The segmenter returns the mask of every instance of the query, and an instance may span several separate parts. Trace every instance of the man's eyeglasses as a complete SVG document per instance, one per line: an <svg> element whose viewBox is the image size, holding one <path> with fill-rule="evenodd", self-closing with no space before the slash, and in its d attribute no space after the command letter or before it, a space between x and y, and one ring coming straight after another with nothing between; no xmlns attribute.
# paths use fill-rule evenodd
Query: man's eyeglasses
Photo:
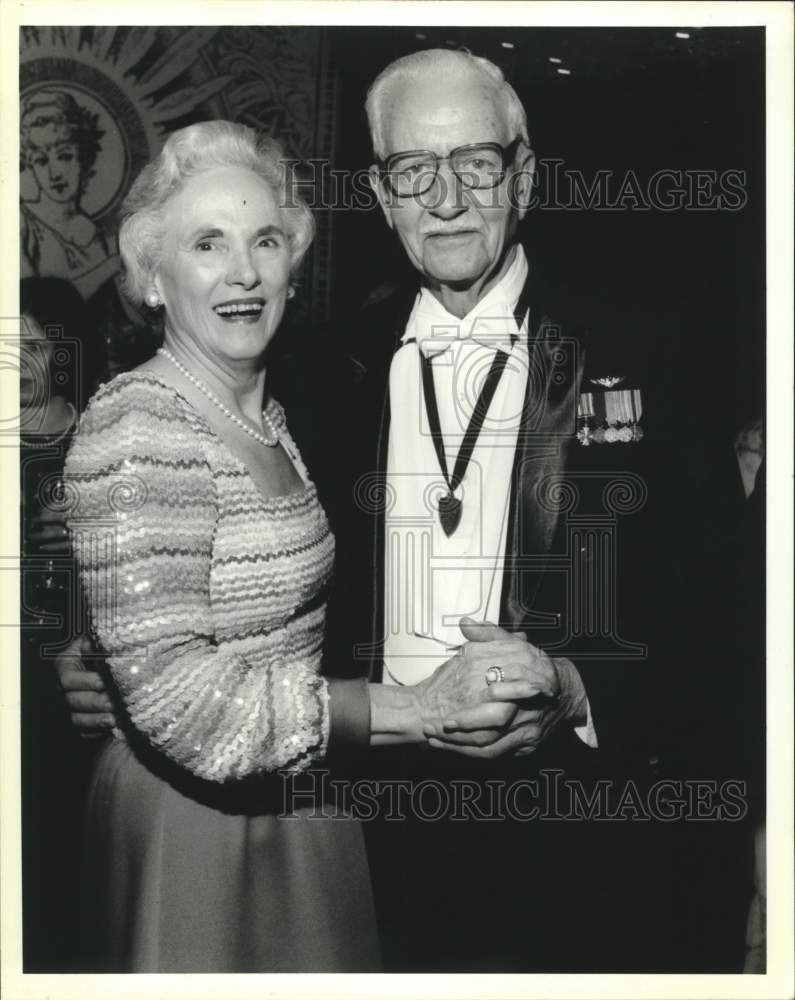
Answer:
<svg viewBox="0 0 795 1000"><path fill-rule="evenodd" d="M464 188L491 189L501 183L516 154L522 138L518 137L505 147L493 142L471 144L458 147L443 157L429 150L415 150L397 153L378 161L379 174L391 192L397 197L418 197L428 191L436 178L441 162L449 161L451 170Z"/></svg>

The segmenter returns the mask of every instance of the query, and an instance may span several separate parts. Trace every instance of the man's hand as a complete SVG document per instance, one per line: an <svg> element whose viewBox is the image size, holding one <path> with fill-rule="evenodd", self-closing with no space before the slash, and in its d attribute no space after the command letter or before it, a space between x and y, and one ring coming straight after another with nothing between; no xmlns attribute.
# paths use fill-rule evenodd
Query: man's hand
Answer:
<svg viewBox="0 0 795 1000"><path fill-rule="evenodd" d="M32 518L29 531L26 538L26 544L31 551L49 555L64 556L71 555L71 548L69 536L65 521L65 515L62 511L44 508Z"/></svg>
<svg viewBox="0 0 795 1000"><path fill-rule="evenodd" d="M536 678L522 676L521 667L523 659L518 650L528 647L526 643L515 638L491 642L484 636L482 643L491 647L487 661L470 653L471 646L466 646L434 671L430 677L407 690L412 691L416 697L425 736L442 735L441 723L445 720L469 719L472 712L477 720L488 719L495 728L504 731L516 713L516 702L532 698L548 685ZM486 669L497 663L504 667L506 680L503 684L489 686L486 681ZM507 663L512 663L512 675L508 674Z"/></svg>
<svg viewBox="0 0 795 1000"><path fill-rule="evenodd" d="M552 659L527 641L522 633L513 634L489 623L479 624L462 618L461 629L468 642L460 654L466 662L473 678L483 677L490 666L500 666L506 679L488 686L483 703L445 715L441 733L435 725L426 726L424 732L432 746L482 758L493 758L505 754L526 755L535 751L560 723L585 724L587 714L585 690L576 668L568 660L561 658Z"/></svg>
<svg viewBox="0 0 795 1000"><path fill-rule="evenodd" d="M64 692L72 723L84 738L103 736L117 723L102 677L98 672L88 669L82 657L92 653L91 641L86 637L78 637L54 660L60 686Z"/></svg>
<svg viewBox="0 0 795 1000"><path fill-rule="evenodd" d="M409 743L425 743L428 735L442 734L442 721L490 699L490 708L498 717L497 725L507 726L516 710L512 702L496 705L498 699L490 695L482 665L459 652L437 668L429 678L414 685L370 684L369 688L371 723L371 742L372 746ZM519 679L512 683L499 685L514 699L529 698L538 690L525 680Z"/></svg>

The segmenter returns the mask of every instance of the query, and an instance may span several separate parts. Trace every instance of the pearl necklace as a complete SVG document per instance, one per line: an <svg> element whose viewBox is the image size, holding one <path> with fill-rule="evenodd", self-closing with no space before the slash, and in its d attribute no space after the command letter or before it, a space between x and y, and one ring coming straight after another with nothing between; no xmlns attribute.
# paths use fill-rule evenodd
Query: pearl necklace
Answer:
<svg viewBox="0 0 795 1000"><path fill-rule="evenodd" d="M20 445L26 448L37 448L44 449L52 447L61 443L74 431L78 417L77 411L71 402L65 401L70 413L69 422L62 430L49 434L41 432L26 435L24 431L20 429L19 433ZM38 440L34 440L37 436Z"/></svg>
<svg viewBox="0 0 795 1000"><path fill-rule="evenodd" d="M262 418L273 437L269 438L254 429L232 412L209 388L179 362L167 348L161 346L157 352L166 358L209 400L232 422L259 443L268 447L274 447L279 443L280 435L279 427L275 426L266 410L262 410Z"/></svg>

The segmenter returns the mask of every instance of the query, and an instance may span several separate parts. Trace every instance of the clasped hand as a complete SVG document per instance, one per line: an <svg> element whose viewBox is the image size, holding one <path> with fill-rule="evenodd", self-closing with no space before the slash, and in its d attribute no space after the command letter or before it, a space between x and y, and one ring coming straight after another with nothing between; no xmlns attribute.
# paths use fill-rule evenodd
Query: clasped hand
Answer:
<svg viewBox="0 0 795 1000"><path fill-rule="evenodd" d="M31 554L44 554L56 556L71 556L71 547L64 513L60 510L43 507L31 520L30 528L26 538L26 546Z"/></svg>
<svg viewBox="0 0 795 1000"><path fill-rule="evenodd" d="M426 680L411 688L413 702L419 710L415 740L425 738L431 746L474 757L493 758L506 754L519 755L532 754L561 722L579 725L586 721L588 699L576 668L567 659L550 657L527 641L523 633L511 633L491 623L478 623L465 618L460 622L466 644ZM74 723L83 736L103 736L115 722L112 705L100 674L88 668L85 661L91 658L92 645L87 638L78 638L56 659L56 670ZM500 666L504 680L487 686L485 673L491 667Z"/></svg>
<svg viewBox="0 0 795 1000"><path fill-rule="evenodd" d="M527 641L523 633L511 633L491 623L479 623L463 618L460 627L467 642L454 657L436 671L427 682L426 697L438 722L428 722L422 729L431 746L481 758L494 758L505 754L522 755L532 754L561 722L584 723L586 716L586 695L579 675L571 662L562 658L553 659ZM501 668L505 680L486 685L486 671L494 665Z"/></svg>

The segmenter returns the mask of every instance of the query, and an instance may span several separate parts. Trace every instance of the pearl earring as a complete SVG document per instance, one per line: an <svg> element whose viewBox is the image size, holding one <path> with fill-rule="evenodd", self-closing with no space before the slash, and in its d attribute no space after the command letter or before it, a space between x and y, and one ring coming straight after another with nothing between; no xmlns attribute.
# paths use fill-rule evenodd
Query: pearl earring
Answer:
<svg viewBox="0 0 795 1000"><path fill-rule="evenodd" d="M146 294L145 299L146 304L149 308L154 309L158 308L161 304L160 299L157 293L153 291Z"/></svg>
<svg viewBox="0 0 795 1000"><path fill-rule="evenodd" d="M290 285L287 290L286 295L287 299L294 299L296 292L295 286Z"/></svg>

